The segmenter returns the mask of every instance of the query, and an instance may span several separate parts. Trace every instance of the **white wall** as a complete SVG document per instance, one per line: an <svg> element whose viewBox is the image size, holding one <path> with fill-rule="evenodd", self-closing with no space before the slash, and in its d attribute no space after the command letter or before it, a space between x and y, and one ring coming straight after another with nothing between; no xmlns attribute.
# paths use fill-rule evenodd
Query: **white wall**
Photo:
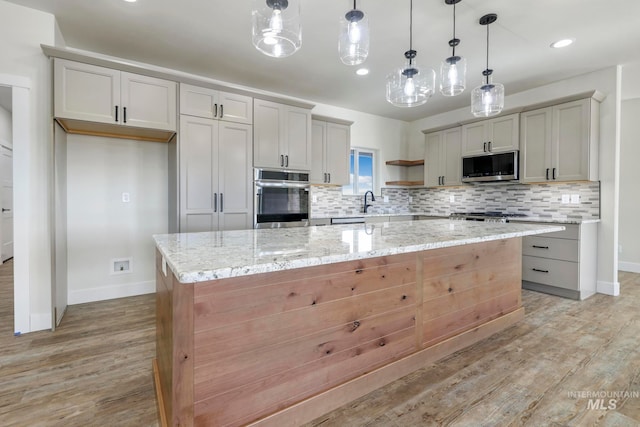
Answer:
<svg viewBox="0 0 640 427"><path fill-rule="evenodd" d="M407 137L408 123L403 121L391 119L347 109L323 104L316 104L312 111L313 114L353 121L351 128L351 146L377 149L379 154L378 163L379 176L375 193L380 195L380 186L384 186L385 181L401 180L402 169L396 166L385 166L385 160L404 159L408 155L407 150L408 142Z"/></svg>
<svg viewBox="0 0 640 427"><path fill-rule="evenodd" d="M53 15L16 5L0 0L0 15L2 19L0 30L0 74L24 77L30 81L29 101L31 108L29 122L29 138L19 142L27 146L16 146L18 141L14 141L14 185L15 235L15 255L14 268L16 280L15 286L28 287L30 319L30 325L24 327L21 332L51 328L51 273L49 181L52 174L51 149L51 69L49 61L42 52L40 44L53 44L55 21Z"/></svg>
<svg viewBox="0 0 640 427"><path fill-rule="evenodd" d="M155 248L152 235L167 233L168 225L167 199L168 195L167 144L77 135L67 135L67 234L68 256L68 302L73 304L155 292ZM111 275L111 260L132 257L132 272L128 274ZM122 203L122 192L130 193L130 202Z"/></svg>
<svg viewBox="0 0 640 427"><path fill-rule="evenodd" d="M640 92L638 98L622 101L621 131L620 194L620 236L619 243L622 250L620 254L619 266L621 270L640 273L640 222L638 221L640 212L640 199L638 191L638 184L640 180L640 169L637 164L640 157L640 111ZM626 68L623 73L623 81L626 76Z"/></svg>
<svg viewBox="0 0 640 427"><path fill-rule="evenodd" d="M522 107L592 90L598 90L606 95L606 99L602 102L600 110L600 136L599 169L601 185L601 220L598 237L598 292L612 294L619 292L619 285L617 277L618 255L617 251L618 241L619 159L619 133L620 87L619 67L612 67L515 94L507 96L505 100L505 109ZM411 122L409 154L424 153L424 137L421 131L472 119L469 107Z"/></svg>

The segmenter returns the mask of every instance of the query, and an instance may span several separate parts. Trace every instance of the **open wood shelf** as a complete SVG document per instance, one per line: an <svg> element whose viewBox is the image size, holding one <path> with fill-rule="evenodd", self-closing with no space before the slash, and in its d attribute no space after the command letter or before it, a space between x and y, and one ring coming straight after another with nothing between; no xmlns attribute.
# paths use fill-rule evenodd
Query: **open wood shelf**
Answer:
<svg viewBox="0 0 640 427"><path fill-rule="evenodd" d="M410 186L422 186L424 185L424 181L410 181L406 180L408 181L389 181L385 182L385 185Z"/></svg>
<svg viewBox="0 0 640 427"><path fill-rule="evenodd" d="M405 166L413 166L424 165L424 159L419 159L421 160L392 160L386 161L387 166L388 165Z"/></svg>

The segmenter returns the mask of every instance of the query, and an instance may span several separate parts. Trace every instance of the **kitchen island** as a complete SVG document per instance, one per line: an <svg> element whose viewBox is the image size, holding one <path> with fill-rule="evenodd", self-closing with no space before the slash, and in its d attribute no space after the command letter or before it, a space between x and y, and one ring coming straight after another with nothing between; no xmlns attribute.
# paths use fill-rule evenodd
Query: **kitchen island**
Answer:
<svg viewBox="0 0 640 427"><path fill-rule="evenodd" d="M428 220L283 229L249 230L155 236L157 250L157 356L154 366L162 424L169 425L221 426L226 425L295 426L312 419L501 330L523 318L524 310L521 305L521 237L564 229L555 225L505 224L468 221Z"/></svg>

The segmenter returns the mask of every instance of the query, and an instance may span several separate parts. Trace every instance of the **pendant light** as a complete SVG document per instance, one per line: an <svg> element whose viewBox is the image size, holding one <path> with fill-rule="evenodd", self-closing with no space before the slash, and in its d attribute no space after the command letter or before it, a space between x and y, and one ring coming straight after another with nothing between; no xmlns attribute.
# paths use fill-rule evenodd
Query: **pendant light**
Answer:
<svg viewBox="0 0 640 427"><path fill-rule="evenodd" d="M369 35L368 20L364 13L356 8L356 0L353 0L353 9L347 12L340 23L340 31L338 47L340 59L345 65L357 65L363 63L367 58L369 51Z"/></svg>
<svg viewBox="0 0 640 427"><path fill-rule="evenodd" d="M301 47L300 0L253 0L252 17L252 40L254 45L260 52L272 57L281 58L289 56L296 52Z"/></svg>
<svg viewBox="0 0 640 427"><path fill-rule="evenodd" d="M435 71L431 69L420 69L416 66L415 59L417 51L413 50L412 43L412 24L413 0L410 0L410 45L409 50L405 52L406 63L405 67L396 70L387 76L386 91L386 98L392 105L400 107L412 107L425 104L429 98L433 95L435 84Z"/></svg>
<svg viewBox="0 0 640 427"><path fill-rule="evenodd" d="M441 65L440 72L440 92L446 96L455 96L460 94L465 90L466 84L466 59L456 55L455 49L459 45L460 41L456 36L456 19L455 6L462 0L444 0L447 5L453 5L453 38L448 42L452 49L452 55L444 60Z"/></svg>
<svg viewBox="0 0 640 427"><path fill-rule="evenodd" d="M473 89L471 99L471 111L474 116L479 117L489 117L500 113L504 106L504 85L497 83L493 83L491 78L493 70L489 69L489 25L497 20L497 14L487 14L480 18L479 23L487 27L487 67L482 73L485 78L484 84Z"/></svg>

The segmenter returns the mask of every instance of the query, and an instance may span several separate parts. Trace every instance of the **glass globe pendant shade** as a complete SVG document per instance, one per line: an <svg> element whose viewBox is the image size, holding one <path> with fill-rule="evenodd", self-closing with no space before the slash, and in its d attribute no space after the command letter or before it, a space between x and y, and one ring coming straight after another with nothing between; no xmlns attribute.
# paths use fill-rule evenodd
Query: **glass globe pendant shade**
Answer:
<svg viewBox="0 0 640 427"><path fill-rule="evenodd" d="M300 20L301 0L253 0L252 17L252 41L257 50L269 56L279 58L290 56L301 48L302 34Z"/></svg>
<svg viewBox="0 0 640 427"><path fill-rule="evenodd" d="M393 105L399 107L412 107L425 104L434 93L435 83L435 71L431 69L418 69L413 58L408 60L405 67L395 70L387 76L386 91L386 99Z"/></svg>
<svg viewBox="0 0 640 427"><path fill-rule="evenodd" d="M492 83L488 78L486 83L473 89L471 96L471 112L476 117L487 117L496 115L500 113L504 107L504 86L499 83Z"/></svg>
<svg viewBox="0 0 640 427"><path fill-rule="evenodd" d="M467 66L465 58L458 56L453 56L446 59L441 63L440 76L440 90L443 95L448 96L454 96L458 95L464 91L466 86L466 72Z"/></svg>
<svg viewBox="0 0 640 427"><path fill-rule="evenodd" d="M340 21L340 32L338 45L339 55L342 62L347 65L357 65L363 63L367 58L369 51L369 32L368 19L361 10L353 9L345 14L345 18Z"/></svg>

